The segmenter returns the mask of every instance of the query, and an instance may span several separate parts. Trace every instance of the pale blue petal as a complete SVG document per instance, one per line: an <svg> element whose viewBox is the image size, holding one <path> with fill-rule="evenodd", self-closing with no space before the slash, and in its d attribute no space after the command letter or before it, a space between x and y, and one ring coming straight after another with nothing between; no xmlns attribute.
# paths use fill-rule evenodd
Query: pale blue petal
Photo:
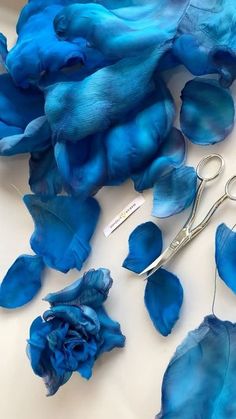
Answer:
<svg viewBox="0 0 236 419"><path fill-rule="evenodd" d="M224 224L222 224L217 227L215 242L215 258L218 271L220 277L231 290L236 294L236 237L236 233L229 228Z"/></svg>
<svg viewBox="0 0 236 419"><path fill-rule="evenodd" d="M179 317L180 308L181 308L183 300L183 290L179 280L175 275L161 268L148 278L145 290L145 304L151 319L156 329L164 336L166 336L170 334L175 324Z"/></svg>
<svg viewBox="0 0 236 419"><path fill-rule="evenodd" d="M180 115L180 122L182 131L191 142L201 145L213 144L222 141L229 135L233 128L235 112L233 99L229 91L221 87L216 80L196 78L187 83L184 88L181 95L182 101L182 105Z"/></svg>
<svg viewBox="0 0 236 419"><path fill-rule="evenodd" d="M236 376L235 372L236 364L236 325L226 321L222 321L213 316L207 316L199 328L189 333L187 337L177 349L166 370L163 381L162 388L162 409L155 419L191 419L195 418L208 419L227 419L236 417L236 405L234 395L234 390L236 383Z"/></svg>
<svg viewBox="0 0 236 419"><path fill-rule="evenodd" d="M197 182L197 178L195 170L191 167L184 166L174 170L166 175L161 177L155 185L153 195L153 206L152 215L159 218L165 218L173 215L178 213L182 211L186 208L191 205L196 193Z"/></svg>
<svg viewBox="0 0 236 419"><path fill-rule="evenodd" d="M108 294L113 282L108 269L101 268L97 270L90 270L83 275L82 278L76 281L67 287L60 291L55 293L50 293L43 299L48 302L53 306L57 305L66 304L78 306L81 305L87 305L93 308L99 307L107 298Z"/></svg>
<svg viewBox="0 0 236 419"><path fill-rule="evenodd" d="M183 163L185 159L186 153L186 143L184 138L181 132L174 127L169 134L164 140L158 151L157 155L154 158L147 166L145 169L136 173L131 176L134 183L135 189L140 192L146 189L152 188L159 178L169 172L176 168L180 167Z"/></svg>
<svg viewBox="0 0 236 419"><path fill-rule="evenodd" d="M21 255L23 256L18 257L8 271L3 280L0 287L0 306L5 308L12 309L22 306L32 300L41 288L42 275L44 268L44 264L42 258L39 256Z"/></svg>
<svg viewBox="0 0 236 419"><path fill-rule="evenodd" d="M155 260L160 254L162 250L162 234L160 228L152 222L147 222L140 225L134 229L129 238L129 253L124 261L122 266L134 272L139 273L141 272Z"/></svg>
<svg viewBox="0 0 236 419"><path fill-rule="evenodd" d="M73 268L81 269L83 263L87 258L91 249L89 243L96 226L98 219L100 208L96 200L91 198L83 202L74 197L64 196L58 196L42 201L39 196L33 195L25 195L24 202L28 209L35 223L35 230L31 238L31 246L35 253L41 256L47 266L65 272Z"/></svg>

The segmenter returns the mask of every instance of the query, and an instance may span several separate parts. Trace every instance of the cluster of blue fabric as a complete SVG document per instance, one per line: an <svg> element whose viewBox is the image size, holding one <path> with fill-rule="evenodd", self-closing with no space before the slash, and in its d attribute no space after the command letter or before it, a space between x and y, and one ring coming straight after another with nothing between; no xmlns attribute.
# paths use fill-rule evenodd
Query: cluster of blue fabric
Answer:
<svg viewBox="0 0 236 419"><path fill-rule="evenodd" d="M107 298L112 282L108 269L100 269L98 270L91 270L84 274L82 278L72 284L68 287L56 293L49 294L45 299L50 304L50 308L43 314L43 318L39 317L34 320L31 326L27 352L30 359L33 370L39 376L43 378L50 396L56 393L60 386L66 383L74 372L80 373L82 377L88 379L91 377L94 364L96 360L100 355L117 347L124 347L125 339L120 330L120 325L109 317L104 308L103 303Z"/></svg>

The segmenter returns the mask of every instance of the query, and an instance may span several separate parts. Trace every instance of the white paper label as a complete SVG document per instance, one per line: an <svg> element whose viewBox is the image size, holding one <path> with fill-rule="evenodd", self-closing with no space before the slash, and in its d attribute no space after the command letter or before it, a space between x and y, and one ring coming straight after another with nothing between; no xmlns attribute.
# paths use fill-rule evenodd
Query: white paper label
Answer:
<svg viewBox="0 0 236 419"><path fill-rule="evenodd" d="M144 204L145 200L143 196L141 195L140 195L136 198L125 207L103 230L106 237L109 237L112 232L116 229L131 215Z"/></svg>

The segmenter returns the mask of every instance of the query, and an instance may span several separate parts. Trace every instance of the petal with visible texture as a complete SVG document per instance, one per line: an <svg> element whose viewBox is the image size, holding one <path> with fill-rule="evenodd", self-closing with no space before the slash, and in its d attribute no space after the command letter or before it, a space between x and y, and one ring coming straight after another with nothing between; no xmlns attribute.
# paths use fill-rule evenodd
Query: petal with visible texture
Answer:
<svg viewBox="0 0 236 419"><path fill-rule="evenodd" d="M218 271L220 277L231 290L236 294L236 233L229 228L223 223L218 226L216 233L215 244L215 258Z"/></svg>

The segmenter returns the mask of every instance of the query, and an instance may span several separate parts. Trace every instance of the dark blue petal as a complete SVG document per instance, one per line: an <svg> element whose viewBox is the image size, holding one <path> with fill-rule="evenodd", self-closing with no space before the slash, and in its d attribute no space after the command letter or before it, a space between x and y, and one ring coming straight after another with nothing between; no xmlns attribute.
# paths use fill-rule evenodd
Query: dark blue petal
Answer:
<svg viewBox="0 0 236 419"><path fill-rule="evenodd" d="M180 308L181 308L183 300L183 290L179 280L175 275L163 269L159 269L152 275L148 278L145 290L145 304L151 319L155 327L164 337L171 333L172 329L179 317Z"/></svg>
<svg viewBox="0 0 236 419"><path fill-rule="evenodd" d="M234 395L234 390L236 383L236 376L235 372L236 362L236 325L226 321L222 321L213 316L207 316L197 330L190 332L187 337L177 349L166 370L163 381L162 388L162 409L155 419L164 419L168 418L179 419L201 418L208 419L227 419L236 417L236 407Z"/></svg>
<svg viewBox="0 0 236 419"><path fill-rule="evenodd" d="M24 202L28 209L35 223L35 230L31 238L31 246L35 253L41 256L47 266L65 272L73 268L81 269L83 263L87 258L91 250L89 242L97 224L100 208L96 200L91 198L83 202L74 197L64 196L58 196L42 201L37 195L25 195Z"/></svg>
<svg viewBox="0 0 236 419"><path fill-rule="evenodd" d="M231 290L236 294L236 274L235 276L236 268L236 233L229 228L224 224L222 224L217 227L215 242L215 258L218 271L220 277Z"/></svg>
<svg viewBox="0 0 236 419"><path fill-rule="evenodd" d="M16 308L21 306L27 303L32 300L37 293L41 287L42 273L44 268L44 264L42 258L38 256L23 255L23 256L18 257L11 267L8 271L1 284L0 289L0 306L10 309Z"/></svg>
<svg viewBox="0 0 236 419"><path fill-rule="evenodd" d="M52 306L64 304L77 305L86 305L95 308L99 307L107 298L108 294L113 282L108 269L101 268L97 270L91 270L85 273L82 278L76 281L67 287L60 291L55 293L51 293L46 296L44 300L49 302Z"/></svg>
<svg viewBox="0 0 236 419"><path fill-rule="evenodd" d="M159 256L162 250L162 234L160 228L152 222L147 222L140 225L134 229L129 238L129 253L124 261L122 266L134 272L139 273L141 272Z"/></svg>
<svg viewBox="0 0 236 419"><path fill-rule="evenodd" d="M118 322L112 320L108 315L103 307L100 307L97 311L98 318L100 323L100 333L101 339L100 346L99 350L97 354L97 357L103 353L106 352L110 351L115 348L120 347L124 347L125 343L125 336L123 336L121 332L120 325Z"/></svg>
<svg viewBox="0 0 236 419"><path fill-rule="evenodd" d="M182 168L176 169L164 176L159 179L154 188L153 199L153 206L152 215L159 218L165 218L173 215L178 213L182 211L189 206L190 206L195 196L197 184L197 178L195 170L191 167L183 166Z"/></svg>
<svg viewBox="0 0 236 419"><path fill-rule="evenodd" d="M127 122L123 122L111 128L105 137L105 141L107 152L108 176L110 182L118 179L121 182L127 179L133 173L145 167L156 154L161 143L171 129L175 113L175 106L171 95L164 82L160 78L157 83L156 90L153 94L144 101L137 111L137 113L132 113Z"/></svg>
<svg viewBox="0 0 236 419"><path fill-rule="evenodd" d="M92 375L92 371L94 364L95 360L92 357L88 359L86 363L82 363L78 369L77 372L84 378L88 380L90 379Z"/></svg>
<svg viewBox="0 0 236 419"><path fill-rule="evenodd" d="M169 134L164 140L155 157L147 166L146 168L132 175L132 179L134 183L135 189L140 192L146 189L153 187L160 177L176 168L180 167L183 163L185 159L186 153L186 143L184 138L181 132L174 127Z"/></svg>
<svg viewBox="0 0 236 419"><path fill-rule="evenodd" d="M233 99L229 91L221 87L216 80L196 78L187 83L184 88L181 95L182 100L182 104L180 116L180 122L183 133L188 137L191 142L201 145L213 144L221 141L225 139L233 129L235 112Z"/></svg>
<svg viewBox="0 0 236 419"><path fill-rule="evenodd" d="M0 132L4 130L3 137L0 141L0 155L5 156L9 156L19 154L44 150L50 146L51 142L51 131L49 125L45 116L41 116L33 120L26 126L25 130L19 133L12 132L12 127L0 128ZM17 132L20 129L16 129Z"/></svg>
<svg viewBox="0 0 236 419"><path fill-rule="evenodd" d="M49 197L58 194L62 191L63 187L63 183L62 178L58 170L54 155L54 148L49 148L42 152L36 153L32 153L29 163L30 169L30 173L29 184L31 189L35 194L40 195L44 197Z"/></svg>

